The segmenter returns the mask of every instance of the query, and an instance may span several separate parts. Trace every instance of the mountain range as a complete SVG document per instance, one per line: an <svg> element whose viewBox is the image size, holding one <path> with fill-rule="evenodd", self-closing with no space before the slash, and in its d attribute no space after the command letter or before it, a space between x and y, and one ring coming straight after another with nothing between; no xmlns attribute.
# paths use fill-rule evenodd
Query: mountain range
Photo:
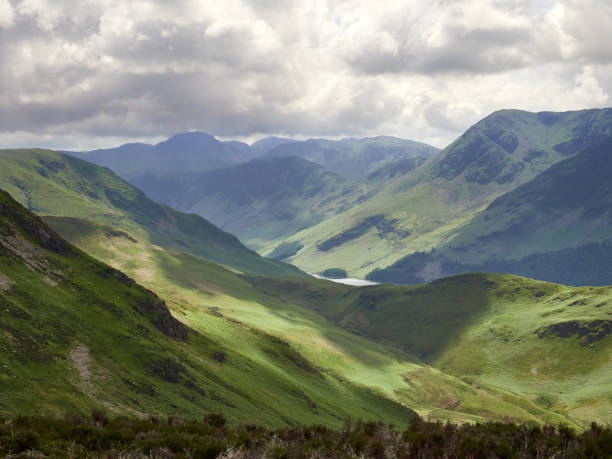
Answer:
<svg viewBox="0 0 612 459"><path fill-rule="evenodd" d="M63 159L69 167L82 162L47 150L3 152L3 164L12 164L16 175L33 168L26 177L31 189L49 190L42 222L7 196L5 206L27 222L7 220L9 258L0 258L5 297L21 309L3 311L3 333L15 336L23 328L23 339L41 342L40 332L55 350L54 359L34 365L31 357L12 358L13 352L2 353L12 388L0 402L8 412L67 410L86 410L93 405L123 413L148 412L197 416L204 410L221 410L233 423L260 415L258 421L272 426L306 422L338 425L349 416L408 422L416 413L440 420L473 421L510 419L522 422L564 422L578 427L583 420L607 419L606 385L587 384L584 378L599 379L607 367L600 357L608 351L608 290L574 289L507 276L480 275L417 287L388 286L350 287L317 280L293 270L291 277L264 277L228 269L190 252L155 244L128 215L111 221L103 212L85 212L73 203L67 212L63 197L71 195L77 176L83 188L95 178L126 184L104 168L88 165L96 174L78 176L69 170L54 178L53 171ZM120 322L98 316L98 303L122 316L122 307L139 312L136 293L120 295L122 287L113 285L113 278L147 291L177 319L188 338L158 338L155 345L137 333L143 327L149 329L147 315ZM462 355L472 355L472 336L491 333L488 348L503 351L507 339L524 340L514 355L491 363L486 355L474 354L468 366ZM36 266L23 254L26 244L10 235L23 230L27 241L32 226L35 232L54 236L41 250ZM541 361L541 355L525 356L536 347L551 355L565 355L563 374L573 377L571 384L552 371L555 362ZM25 379L49 372L55 375L23 403ZM12 186L12 194L36 208L37 194ZM509 313L529 310L529 327L519 327ZM27 313L42 319L29 328L16 320ZM146 355L139 365L132 364L134 357L121 351L128 341L134 355ZM112 272L108 285L98 280L96 272ZM493 327L480 325L484 316L497 321ZM0 186L10 185L15 181L6 173ZM42 404L46 393L56 390L57 396ZM99 321L108 324L96 331L88 331ZM60 253L51 256L47 247L60 247ZM282 408L272 409L272 400L282 400ZM65 344L55 345L59 328ZM495 379L503 367L508 370L504 379ZM50 271L36 271L38 265L51 267ZM100 262L88 258L80 250L95 256ZM84 257L91 265L75 264ZM18 273L30 273L26 283ZM561 389L552 389L548 381L554 381ZM456 298L466 298L457 309ZM85 203L92 200L86 195L79 197ZM79 249L62 240L55 230ZM155 403L159 396L169 403ZM26 300L22 291L33 292ZM109 381L105 374L119 375ZM567 307L577 301L581 307Z"/></svg>
<svg viewBox="0 0 612 459"><path fill-rule="evenodd" d="M364 200L312 227L304 229L283 240L271 240L258 251L269 255L278 245L290 243L304 247L286 260L310 272L317 272L330 267L344 268L352 277L363 277L376 269L383 269L410 255L427 252L443 247L457 236L459 229L467 225L483 212L497 198L532 180L552 166L600 143L612 133L612 109L602 109L560 113L544 112L539 114L515 110L504 110L492 114L476 124L457 140L419 166L385 180ZM434 263L419 280L432 280L441 275ZM410 282L414 279L396 279L396 281ZM556 249L550 246L546 250Z"/></svg>
<svg viewBox="0 0 612 459"><path fill-rule="evenodd" d="M549 242L527 250L526 244L519 250L511 248L502 254L491 244L479 244L478 258L464 247L453 248L486 219L495 219L488 227L504 226L501 209L495 215L487 209L496 199L532 181L552 166L602 142L611 135L611 109L595 109L559 113L553 112L534 113L517 110L500 110L479 121L448 147L440 151L426 145L390 137L330 141L317 139L302 141L278 138L263 139L249 147L260 158L209 171L146 173L131 177L131 182L153 198L182 211L196 213L237 236L247 245L262 254L291 263L308 272L320 272L332 268L341 268L351 276L405 283L428 281L448 274L478 270L524 274L552 281L576 284L587 282L597 268L570 270L575 274L545 273L548 263L541 253L554 257L585 259L576 250L582 245L586 255L608 250L604 237L591 235L587 227L575 233L573 242L564 242L539 226L540 240ZM516 254L526 257L531 269L522 269L517 266ZM593 279L593 283L607 283L607 271L603 270L603 278ZM99 153L92 152L83 156L95 160ZM593 255L583 265L595 266ZM604 220L599 229L605 233L607 227ZM470 256L470 264L461 254Z"/></svg>
<svg viewBox="0 0 612 459"><path fill-rule="evenodd" d="M442 151L386 137L334 141L267 138L250 146L198 133L180 134L157 146L131 144L114 151L83 153L83 157L117 161L118 172L63 153L40 149L0 150L0 241L0 393L0 409L7 414L61 414L103 409L115 414L199 417L214 410L223 413L232 424L259 423L274 427L311 424L339 427L349 418L407 425L418 416L453 422L501 421L563 424L579 428L592 421L607 423L611 419L609 354L612 347L610 237L612 109L558 113L505 110L491 114ZM310 277L306 272L344 272L356 276L405 285L350 286Z"/></svg>
<svg viewBox="0 0 612 459"><path fill-rule="evenodd" d="M202 132L188 132L175 135L155 145L139 143L131 143L122 145L116 148L100 149L84 153L80 152L66 152L71 155L109 168L123 178L128 179L145 174L163 175L169 172L202 171L224 167L251 159L255 156L248 145L241 142L234 141L222 142L210 135Z"/></svg>

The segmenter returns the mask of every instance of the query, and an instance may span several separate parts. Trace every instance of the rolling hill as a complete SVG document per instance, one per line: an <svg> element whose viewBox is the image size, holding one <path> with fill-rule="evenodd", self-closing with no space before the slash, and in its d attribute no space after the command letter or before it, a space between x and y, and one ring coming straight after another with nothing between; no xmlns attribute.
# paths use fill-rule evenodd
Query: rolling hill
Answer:
<svg viewBox="0 0 612 459"><path fill-rule="evenodd" d="M350 331L382 343L398 345L405 352L417 356L425 362L476 387L483 385L525 397L538 405L585 421L596 420L606 423L612 419L612 389L609 384L612 374L609 358L612 347L612 287L568 287L509 275L472 273L442 279L428 284L408 287L383 285L357 288L329 282L325 286L309 279L290 281L254 278L253 283L289 301L310 308Z"/></svg>
<svg viewBox="0 0 612 459"><path fill-rule="evenodd" d="M436 272L438 276L478 270L513 273L549 281L574 285L612 285L612 181L612 140L609 139L553 166L527 183L494 200L484 211L458 230L447 244L430 253L409 256L386 269L375 271L369 278L404 283L422 281L425 273Z"/></svg>
<svg viewBox="0 0 612 459"><path fill-rule="evenodd" d="M300 286L287 277L275 284L264 278L239 275L203 259L179 252L172 251L128 238L129 234L118 235L116 230L97 223L72 218L48 216L45 221L80 248L126 272L143 285L152 289L165 300L173 314L187 325L211 338L226 349L238 349L251 356L251 342L238 332L250 328L271 337L281 345L300 354L290 357L295 364L370 391L407 406L426 418L464 422L511 419L533 422L565 422L574 424L579 421L542 407L526 398L482 384L476 389L458 378L444 373L393 345L373 341L350 330L345 330L309 309L301 306L301 299L284 294L286 288L300 290ZM313 295L320 295L325 305L330 282L310 279ZM398 301L410 287L391 287ZM308 386L302 389L312 399L311 393L322 389ZM260 354L253 354L252 359L261 360ZM271 355L279 354L278 348Z"/></svg>
<svg viewBox="0 0 612 459"><path fill-rule="evenodd" d="M289 265L263 258L247 248L234 236L223 231L197 215L182 213L152 201L142 192L118 177L108 169L59 153L47 150L32 149L28 150L0 150L0 160L3 166L0 171L0 186L29 209L40 214L85 218L118 227L130 232L136 238L151 242L157 245L193 253L246 273L265 275L304 275L300 271Z"/></svg>
<svg viewBox="0 0 612 459"><path fill-rule="evenodd" d="M181 416L195 419L210 411L222 412L233 422L255 422L275 426L305 423L341 424L343 418L353 416L405 423L414 417L414 412L381 396L321 372L286 342L258 330L227 321L218 314L208 316L230 332L232 345L228 347L201 328L194 330L172 316L163 300L121 272L90 257L68 243L4 192L0 191L0 330L3 338L0 344L0 408L4 414L78 414L97 407L115 414Z"/></svg>
<svg viewBox="0 0 612 459"><path fill-rule="evenodd" d="M260 253L269 254L282 243L302 246L302 250L287 260L308 272L319 272L330 267L344 268L352 277L363 277L375 269L386 267L409 255L442 247L454 237L458 229L468 223L498 197L529 181L553 165L599 143L612 133L612 109L596 109L558 113L548 112L534 113L516 110L503 110L493 113L476 124L453 143L420 166L386 180L376 194L361 203L310 228L305 229L288 238L272 240L260 249ZM439 277L436 266L432 265L433 272L425 280Z"/></svg>

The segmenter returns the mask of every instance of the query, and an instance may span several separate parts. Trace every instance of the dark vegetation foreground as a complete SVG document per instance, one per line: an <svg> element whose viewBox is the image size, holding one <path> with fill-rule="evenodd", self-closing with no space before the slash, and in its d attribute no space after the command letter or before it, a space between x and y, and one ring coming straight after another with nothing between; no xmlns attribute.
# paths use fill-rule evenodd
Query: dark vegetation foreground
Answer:
<svg viewBox="0 0 612 459"><path fill-rule="evenodd" d="M508 423L491 423L462 426L414 420L404 432L380 422L346 422L343 429L334 430L321 426L305 426L272 430L256 425L227 426L223 415L210 413L200 421L184 420L176 417L140 419L123 417L109 419L104 413L94 410L89 418L68 415L61 419L19 416L11 419L0 417L0 457L33 457L210 458L214 457L235 458L267 457L276 458L345 457L392 458L468 457L475 458L513 458L532 457L543 458L612 457L612 429L592 423L588 430L580 433L564 426L554 427L525 426Z"/></svg>

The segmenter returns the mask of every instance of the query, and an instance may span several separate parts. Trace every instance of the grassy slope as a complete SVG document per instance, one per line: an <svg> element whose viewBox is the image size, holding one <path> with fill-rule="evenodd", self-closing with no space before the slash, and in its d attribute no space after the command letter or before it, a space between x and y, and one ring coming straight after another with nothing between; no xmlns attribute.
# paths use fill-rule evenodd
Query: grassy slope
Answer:
<svg viewBox="0 0 612 459"><path fill-rule="evenodd" d="M346 417L379 419L403 425L412 417L412 412L358 385L345 382L331 371L321 372L292 347L273 336L204 311L200 323L190 330L173 318L159 298L124 275L72 247L3 191L0 196L0 333L0 411L5 414L59 414L63 412L85 412L93 407L101 407L116 413L143 415L178 415L194 418L210 411L221 411L233 422L255 422L274 426L311 423L339 426ZM185 322L198 309L195 305L173 303L175 314Z"/></svg>
<svg viewBox="0 0 612 459"><path fill-rule="evenodd" d="M310 280L291 282L269 279L257 281L260 286L276 292L288 300L311 308L347 329L384 343L392 343L417 356L448 374L455 375L476 386L483 384L526 397L543 408L550 408L580 419L607 422L612 421L612 367L610 359L612 348L612 287L567 287L508 275L469 274L443 279L420 287L378 286L357 288L329 283L325 289Z"/></svg>
<svg viewBox="0 0 612 459"><path fill-rule="evenodd" d="M420 278L425 265L441 264L439 276L476 270L514 273L551 281L580 285L590 284L609 285L612 281L609 259L609 245L600 245L612 241L612 185L609 179L612 173L612 141L608 140L552 166L529 182L496 199L480 214L453 234L451 240L426 257L410 257L372 275L374 279L401 283Z"/></svg>
<svg viewBox="0 0 612 459"><path fill-rule="evenodd" d="M363 277L373 269L389 265L406 255L444 245L453 235L455 231L481 212L497 197L528 181L552 165L611 134L610 121L612 109L557 113L533 113L515 110L503 110L492 114L475 125L456 141L419 168L389 181L380 192L356 206L311 228L299 232L285 240L299 242L305 247L289 261L309 272L317 272L329 267L342 267L354 277ZM390 221L397 220L394 230L384 234L371 230L359 238L328 252L319 251L316 245L354 226L368 216L383 213ZM276 240L269 243L259 251L267 254L282 241Z"/></svg>
<svg viewBox="0 0 612 459"><path fill-rule="evenodd" d="M283 339L325 374L358 386L363 386L412 408L423 415L444 420L471 421L489 419L510 419L538 422L542 420L558 422L562 417L523 398L482 385L477 388L420 362L395 346L376 343L342 329L318 314L295 304L290 295L275 293L295 285L289 280L282 280L271 290L251 278L242 277L199 258L176 252L172 252L140 242L136 243L123 236L108 236L109 229L90 222L73 219L47 217L46 221L80 247L132 275L140 282L152 288L165 299L173 312L194 329L205 331L209 337L229 348L244 340L238 333L245 327L252 327ZM329 288L333 289L335 285L325 281L308 280L315 293L325 299ZM252 352L251 346L240 346L246 354Z"/></svg>
<svg viewBox="0 0 612 459"><path fill-rule="evenodd" d="M490 256L509 259L521 258L531 253L578 246L588 242L600 242L612 238L611 227L612 185L609 179L612 173L612 141L603 144L585 151L554 166L523 186L499 198L488 207L486 211L457 234L450 247L471 249L468 255L473 262L482 261Z"/></svg>
<svg viewBox="0 0 612 459"><path fill-rule="evenodd" d="M0 150L0 186L6 190L17 200L28 208L40 214L48 214L86 218L126 229L138 239L143 239L161 246L191 252L243 272L274 276L301 275L299 270L282 263L262 258L242 245L239 240L196 215L182 213L153 202L140 191L118 177L108 169L62 154L46 150L32 149L28 150Z"/></svg>

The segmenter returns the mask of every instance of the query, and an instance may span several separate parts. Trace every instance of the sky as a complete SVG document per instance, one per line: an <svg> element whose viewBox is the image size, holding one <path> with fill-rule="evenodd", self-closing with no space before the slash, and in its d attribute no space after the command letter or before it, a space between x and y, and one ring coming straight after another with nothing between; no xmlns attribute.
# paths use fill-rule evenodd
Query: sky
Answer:
<svg viewBox="0 0 612 459"><path fill-rule="evenodd" d="M205 0L0 0L0 147L43 147L80 150L114 146L130 141L156 142L181 131L202 130L220 138L250 141L270 135L300 138L393 135L444 147L481 118L501 108L563 111L612 105L612 1L606 0Z"/></svg>

